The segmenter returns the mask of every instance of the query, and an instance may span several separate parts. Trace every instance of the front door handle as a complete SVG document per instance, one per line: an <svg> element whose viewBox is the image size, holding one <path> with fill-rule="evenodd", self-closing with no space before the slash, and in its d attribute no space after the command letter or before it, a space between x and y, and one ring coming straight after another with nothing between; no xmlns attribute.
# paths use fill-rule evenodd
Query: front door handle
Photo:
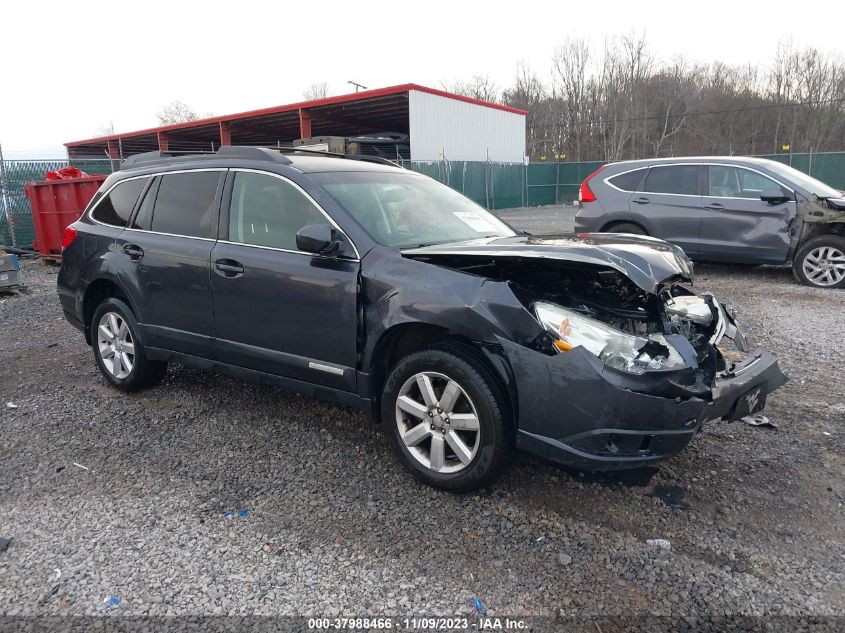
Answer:
<svg viewBox="0 0 845 633"><path fill-rule="evenodd" d="M123 252L128 255L131 260L136 261L141 259L144 255L144 251L139 245L128 243L123 246Z"/></svg>
<svg viewBox="0 0 845 633"><path fill-rule="evenodd" d="M646 197L641 196L632 200L632 202L636 203L641 205L650 203L650 199Z"/></svg>
<svg viewBox="0 0 845 633"><path fill-rule="evenodd" d="M215 269L220 274L225 277L231 278L241 276L244 272L244 266L235 260L227 259L221 259L215 261Z"/></svg>
<svg viewBox="0 0 845 633"><path fill-rule="evenodd" d="M705 205L705 208L712 210L724 210L724 205L719 203L710 203L712 204Z"/></svg>

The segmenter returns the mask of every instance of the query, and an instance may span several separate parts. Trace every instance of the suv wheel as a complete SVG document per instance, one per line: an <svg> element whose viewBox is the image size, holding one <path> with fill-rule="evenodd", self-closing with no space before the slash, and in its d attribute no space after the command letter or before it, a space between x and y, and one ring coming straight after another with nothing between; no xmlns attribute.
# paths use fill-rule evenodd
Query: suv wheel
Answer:
<svg viewBox="0 0 845 633"><path fill-rule="evenodd" d="M93 316L91 324L91 336L96 363L102 373L111 384L125 391L133 391L156 384L164 377L168 363L146 359L142 344L137 336L138 326L131 309L121 300L114 298L109 298L99 305Z"/></svg>
<svg viewBox="0 0 845 633"><path fill-rule="evenodd" d="M647 233L643 227L637 224L629 222L620 222L622 223L613 224L606 228L603 232L622 233L640 235L647 235Z"/></svg>
<svg viewBox="0 0 845 633"><path fill-rule="evenodd" d="M829 288L840 288L845 287L845 237L837 235L822 235L809 240L798 252L793 262L793 272L798 281L809 286Z"/></svg>
<svg viewBox="0 0 845 633"><path fill-rule="evenodd" d="M483 366L455 350L429 349L409 355L395 366L385 384L382 400L382 419L395 449L406 467L420 480L432 486L454 492L468 491L488 484L496 477L506 462L512 448L512 432L507 414L508 406L497 384Z"/></svg>

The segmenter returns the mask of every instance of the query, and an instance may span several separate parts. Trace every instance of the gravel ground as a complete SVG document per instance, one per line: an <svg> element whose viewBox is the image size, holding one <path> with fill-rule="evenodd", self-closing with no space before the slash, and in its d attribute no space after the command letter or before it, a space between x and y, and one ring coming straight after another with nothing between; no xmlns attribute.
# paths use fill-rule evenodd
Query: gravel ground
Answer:
<svg viewBox="0 0 845 633"><path fill-rule="evenodd" d="M28 261L23 268L32 294L1 298L0 319L0 536L13 539L0 558L0 612L9 615L97 614L108 594L122 598L113 614L219 614L472 614L475 595L493 615L845 615L845 441L845 389L845 292L815 290L797 285L786 269L699 266L696 287L711 290L736 306L752 343L775 350L792 381L770 397L766 413L779 428L711 422L687 450L655 471L617 478L579 475L521 454L496 486L480 495L458 496L435 491L414 482L399 465L381 431L355 412L282 391L175 366L160 387L128 396L106 386L80 333L63 320L55 291L55 268ZM505 218L530 229L571 226L571 207L501 212ZM656 485L683 487L689 510L673 509L652 494ZM645 542L655 537L670 540L671 549L659 549Z"/></svg>

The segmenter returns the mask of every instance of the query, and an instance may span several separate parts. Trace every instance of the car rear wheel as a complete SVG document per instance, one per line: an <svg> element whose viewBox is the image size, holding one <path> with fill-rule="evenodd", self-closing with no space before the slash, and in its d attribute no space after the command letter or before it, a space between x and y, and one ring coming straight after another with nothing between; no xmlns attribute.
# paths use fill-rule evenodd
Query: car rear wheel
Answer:
<svg viewBox="0 0 845 633"><path fill-rule="evenodd" d="M621 222L616 224L613 224L605 228L603 232L623 233L639 235L647 235L647 233L643 227L637 224L629 222Z"/></svg>
<svg viewBox="0 0 845 633"><path fill-rule="evenodd" d="M810 286L828 288L845 288L845 237L837 235L822 235L808 241L798 252L793 262L793 271L797 281Z"/></svg>
<svg viewBox="0 0 845 633"><path fill-rule="evenodd" d="M392 370L385 384L382 401L382 419L395 450L406 467L420 480L434 487L455 492L472 490L489 484L499 474L512 450L512 435L506 400L496 382L485 368L468 355L452 349L429 349L412 354L400 361Z"/></svg>
<svg viewBox="0 0 845 633"><path fill-rule="evenodd" d="M157 384L164 377L167 367L167 362L147 360L143 346L137 335L138 325L131 310L126 303L116 298L108 298L99 305L93 316L91 323L91 338L96 363L104 377L114 386L125 391L134 391Z"/></svg>

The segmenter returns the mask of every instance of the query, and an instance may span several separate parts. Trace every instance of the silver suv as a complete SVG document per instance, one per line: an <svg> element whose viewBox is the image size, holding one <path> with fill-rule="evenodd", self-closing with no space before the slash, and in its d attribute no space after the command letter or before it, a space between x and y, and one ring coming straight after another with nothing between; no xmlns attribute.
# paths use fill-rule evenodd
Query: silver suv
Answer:
<svg viewBox="0 0 845 633"><path fill-rule="evenodd" d="M845 194L791 167L772 160L738 157L697 157L630 161L607 164L586 178L581 187L575 224L576 232L608 232L643 234L661 238L680 246L692 259L753 264L791 264L796 278L804 284L820 287L845 287Z"/></svg>

